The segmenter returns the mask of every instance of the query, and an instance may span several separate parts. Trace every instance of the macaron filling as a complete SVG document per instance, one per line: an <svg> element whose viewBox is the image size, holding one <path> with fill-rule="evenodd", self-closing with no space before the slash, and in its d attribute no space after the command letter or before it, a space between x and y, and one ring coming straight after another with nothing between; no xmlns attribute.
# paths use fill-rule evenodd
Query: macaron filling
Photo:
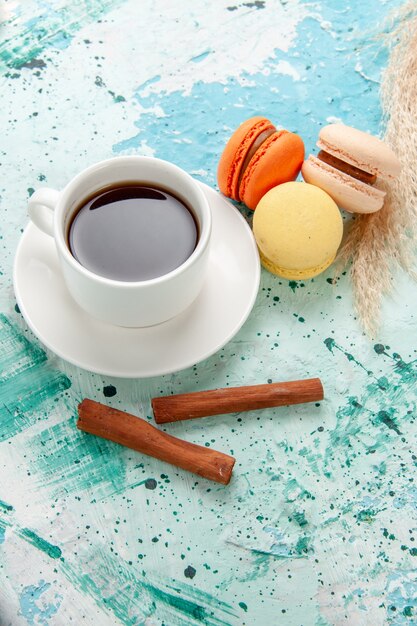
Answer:
<svg viewBox="0 0 417 626"><path fill-rule="evenodd" d="M238 179L237 186L238 194L242 179L249 164L255 154L258 150L265 142L268 138L276 132L276 128L272 127L265 130L258 135L250 147L243 161L240 169Z"/></svg>
<svg viewBox="0 0 417 626"><path fill-rule="evenodd" d="M317 156L319 160L336 169L368 185L373 185L377 179L377 175L369 173L342 160L323 150L320 150Z"/></svg>

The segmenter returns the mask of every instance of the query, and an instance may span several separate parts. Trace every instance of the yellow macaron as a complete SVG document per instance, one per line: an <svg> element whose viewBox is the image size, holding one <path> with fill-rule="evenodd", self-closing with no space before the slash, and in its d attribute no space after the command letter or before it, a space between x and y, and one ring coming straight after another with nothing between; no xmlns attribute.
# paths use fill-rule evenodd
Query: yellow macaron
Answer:
<svg viewBox="0 0 417 626"><path fill-rule="evenodd" d="M264 195L256 207L253 223L253 232L258 245L262 264L267 270L286 279L299 280L311 278L323 272L334 260L342 238L343 224L340 210L334 201L325 191L311 184L300 182L288 182L273 188Z"/></svg>

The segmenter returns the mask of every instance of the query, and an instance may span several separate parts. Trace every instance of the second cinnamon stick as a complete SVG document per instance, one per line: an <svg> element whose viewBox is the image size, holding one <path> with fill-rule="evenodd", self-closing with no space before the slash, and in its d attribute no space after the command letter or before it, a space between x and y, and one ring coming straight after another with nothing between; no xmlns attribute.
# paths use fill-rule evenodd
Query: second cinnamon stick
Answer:
<svg viewBox="0 0 417 626"><path fill-rule="evenodd" d="M310 402L316 402L322 400L324 396L323 386L319 378L301 380L221 389L152 398L152 406L155 420L158 424L170 422L197 418L206 416L254 410Z"/></svg>

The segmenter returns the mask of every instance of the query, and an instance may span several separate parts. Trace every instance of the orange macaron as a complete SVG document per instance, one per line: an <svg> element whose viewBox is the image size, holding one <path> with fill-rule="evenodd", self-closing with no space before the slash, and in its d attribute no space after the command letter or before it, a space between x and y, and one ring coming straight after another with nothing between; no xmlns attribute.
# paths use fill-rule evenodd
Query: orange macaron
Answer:
<svg viewBox="0 0 417 626"><path fill-rule="evenodd" d="M255 116L243 122L233 134L224 149L219 162L217 174L218 184L221 192L228 197L245 203L250 209L254 210L260 200L271 188L283 183L295 180L299 174L304 158L304 143L299 136L286 130L277 130L271 121L261 116Z"/></svg>

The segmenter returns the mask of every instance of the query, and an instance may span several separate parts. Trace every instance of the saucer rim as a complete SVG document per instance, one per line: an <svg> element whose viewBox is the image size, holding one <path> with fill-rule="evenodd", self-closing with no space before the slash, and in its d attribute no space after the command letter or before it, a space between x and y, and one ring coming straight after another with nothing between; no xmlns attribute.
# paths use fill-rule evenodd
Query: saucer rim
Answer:
<svg viewBox="0 0 417 626"><path fill-rule="evenodd" d="M58 348L52 347L52 345L36 327L27 311L18 288L18 260L26 240L30 235L30 230L37 228L31 221L27 224L20 238L15 254L13 266L13 283L15 298L25 322L35 336L45 348L66 362L87 372L104 376L123 379L144 379L172 374L185 370L206 360L224 347L239 331L247 320L254 306L259 290L261 274L261 268L258 249L249 224L240 212L228 199L215 189L204 183L198 181L207 196L210 204L210 194L213 193L219 196L235 213L248 235L248 242L257 261L254 265L253 286L251 296L246 301L244 312L239 321L228 334L208 350L198 356L197 360L188 361L173 369L172 366L166 369L162 368L145 373L143 372L121 371L120 368L116 371L85 363L81 364L79 360L68 356ZM143 329L137 328L127 329L133 333Z"/></svg>

